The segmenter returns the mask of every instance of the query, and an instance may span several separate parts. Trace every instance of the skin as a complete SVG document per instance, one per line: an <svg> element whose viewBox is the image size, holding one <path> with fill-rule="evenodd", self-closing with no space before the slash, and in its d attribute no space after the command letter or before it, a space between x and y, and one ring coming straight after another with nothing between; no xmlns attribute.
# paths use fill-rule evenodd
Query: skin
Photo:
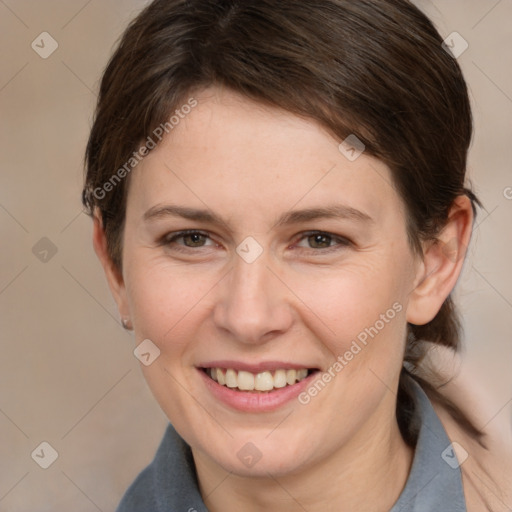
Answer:
<svg viewBox="0 0 512 512"><path fill-rule="evenodd" d="M130 177L123 245L123 271L118 271L110 260L99 215L95 215L94 245L122 317L130 317L138 344L147 337L160 349L160 356L150 366L141 366L150 388L174 427L192 448L202 494L211 512L249 511L278 510L368 510L390 510L405 485L414 453L401 438L395 416L396 392L405 344L406 322L425 324L433 318L457 281L471 233L472 211L467 197L456 198L439 243L426 245L423 259L414 254L407 242L405 209L385 164L364 153L352 163L338 149L339 143L316 123L275 108L266 107L226 90L211 88L194 95L199 103L135 169ZM378 320L396 302L403 308L306 406L295 400L270 413L241 413L221 404L206 388L195 367L202 362L225 359L250 362L281 361L328 371L337 356L344 354L358 334ZM277 217L292 210L320 207L342 203L365 213L373 220L365 222L351 218L318 219L285 226L276 225ZM225 220L220 225L164 215L144 221L147 210L169 204L208 209ZM246 263L235 250L248 235L254 238L264 251L253 263ZM247 442L254 444L263 456L249 469L236 455ZM191 228L209 233L209 237L180 238L167 245L160 242L164 235ZM316 243L307 231L319 231L332 235Z"/></svg>

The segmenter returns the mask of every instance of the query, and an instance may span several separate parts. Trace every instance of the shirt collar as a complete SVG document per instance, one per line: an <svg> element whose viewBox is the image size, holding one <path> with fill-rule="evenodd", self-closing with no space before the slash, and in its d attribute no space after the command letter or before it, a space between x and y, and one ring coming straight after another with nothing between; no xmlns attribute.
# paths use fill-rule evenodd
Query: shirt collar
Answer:
<svg viewBox="0 0 512 512"><path fill-rule="evenodd" d="M440 510L450 510L450 512L467 512L463 490L461 471L454 449L445 431L427 396L418 383L411 378L411 385L414 390L415 412L418 416L420 427L411 470L405 486L399 498L390 512L436 512Z"/></svg>

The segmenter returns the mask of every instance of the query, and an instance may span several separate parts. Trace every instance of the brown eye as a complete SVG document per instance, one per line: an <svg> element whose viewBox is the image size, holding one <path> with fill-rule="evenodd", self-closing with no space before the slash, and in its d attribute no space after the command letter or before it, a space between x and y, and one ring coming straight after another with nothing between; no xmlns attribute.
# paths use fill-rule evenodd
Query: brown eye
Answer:
<svg viewBox="0 0 512 512"><path fill-rule="evenodd" d="M300 242L306 240L308 245L306 248L313 249L319 249L335 250L340 247L344 247L350 245L350 243L347 239L331 234L323 232L310 232L304 234L299 241ZM303 249L304 245L297 244Z"/></svg>
<svg viewBox="0 0 512 512"><path fill-rule="evenodd" d="M190 233L192 234L183 235L178 238L182 238L184 241L188 240L192 243L190 244L185 243L186 246L191 247L195 247L202 246L204 242L205 237L206 236L199 233Z"/></svg>
<svg viewBox="0 0 512 512"><path fill-rule="evenodd" d="M169 246L180 246L186 248L199 248L204 247L210 245L215 245L211 240L208 234L198 231L183 231L175 233L171 233L162 238L162 245ZM204 244L208 239L213 243L209 244ZM180 239L184 243L178 242ZM182 250L177 247L176 248L178 250Z"/></svg>
<svg viewBox="0 0 512 512"><path fill-rule="evenodd" d="M311 247L314 248L324 248L329 247L332 240L332 238L330 235L322 234L316 234L308 236L308 241Z"/></svg>

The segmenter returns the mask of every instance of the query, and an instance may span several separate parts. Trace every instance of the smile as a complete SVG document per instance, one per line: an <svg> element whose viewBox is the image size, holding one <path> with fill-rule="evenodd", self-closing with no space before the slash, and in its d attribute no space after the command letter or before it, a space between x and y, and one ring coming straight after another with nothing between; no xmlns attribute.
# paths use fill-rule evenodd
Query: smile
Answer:
<svg viewBox="0 0 512 512"><path fill-rule="evenodd" d="M306 368L298 365L274 362L261 363L256 365L230 361L218 361L210 364L205 363L197 367L198 373L205 386L207 392L215 401L238 411L253 413L261 413L274 411L288 404L292 404L296 401L299 394L306 389L319 373L318 368Z"/></svg>
<svg viewBox="0 0 512 512"><path fill-rule="evenodd" d="M268 392L290 386L305 379L313 370L304 369L279 369L272 371L265 371L257 373L242 370L238 371L231 368L206 368L204 370L208 376L220 385L239 391L249 391Z"/></svg>

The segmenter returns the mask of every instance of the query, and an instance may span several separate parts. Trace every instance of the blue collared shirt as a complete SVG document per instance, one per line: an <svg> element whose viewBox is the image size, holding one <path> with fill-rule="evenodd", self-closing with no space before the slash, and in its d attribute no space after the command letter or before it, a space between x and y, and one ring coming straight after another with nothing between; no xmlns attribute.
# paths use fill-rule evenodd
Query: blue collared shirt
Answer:
<svg viewBox="0 0 512 512"><path fill-rule="evenodd" d="M414 397L420 426L411 470L404 489L390 512L466 512L461 473L457 458L445 431L427 396L419 385L413 380ZM167 512L186 511L208 512L200 494L191 449L169 424L152 463L141 472L125 493L116 512ZM367 510L374 510L370 503Z"/></svg>

